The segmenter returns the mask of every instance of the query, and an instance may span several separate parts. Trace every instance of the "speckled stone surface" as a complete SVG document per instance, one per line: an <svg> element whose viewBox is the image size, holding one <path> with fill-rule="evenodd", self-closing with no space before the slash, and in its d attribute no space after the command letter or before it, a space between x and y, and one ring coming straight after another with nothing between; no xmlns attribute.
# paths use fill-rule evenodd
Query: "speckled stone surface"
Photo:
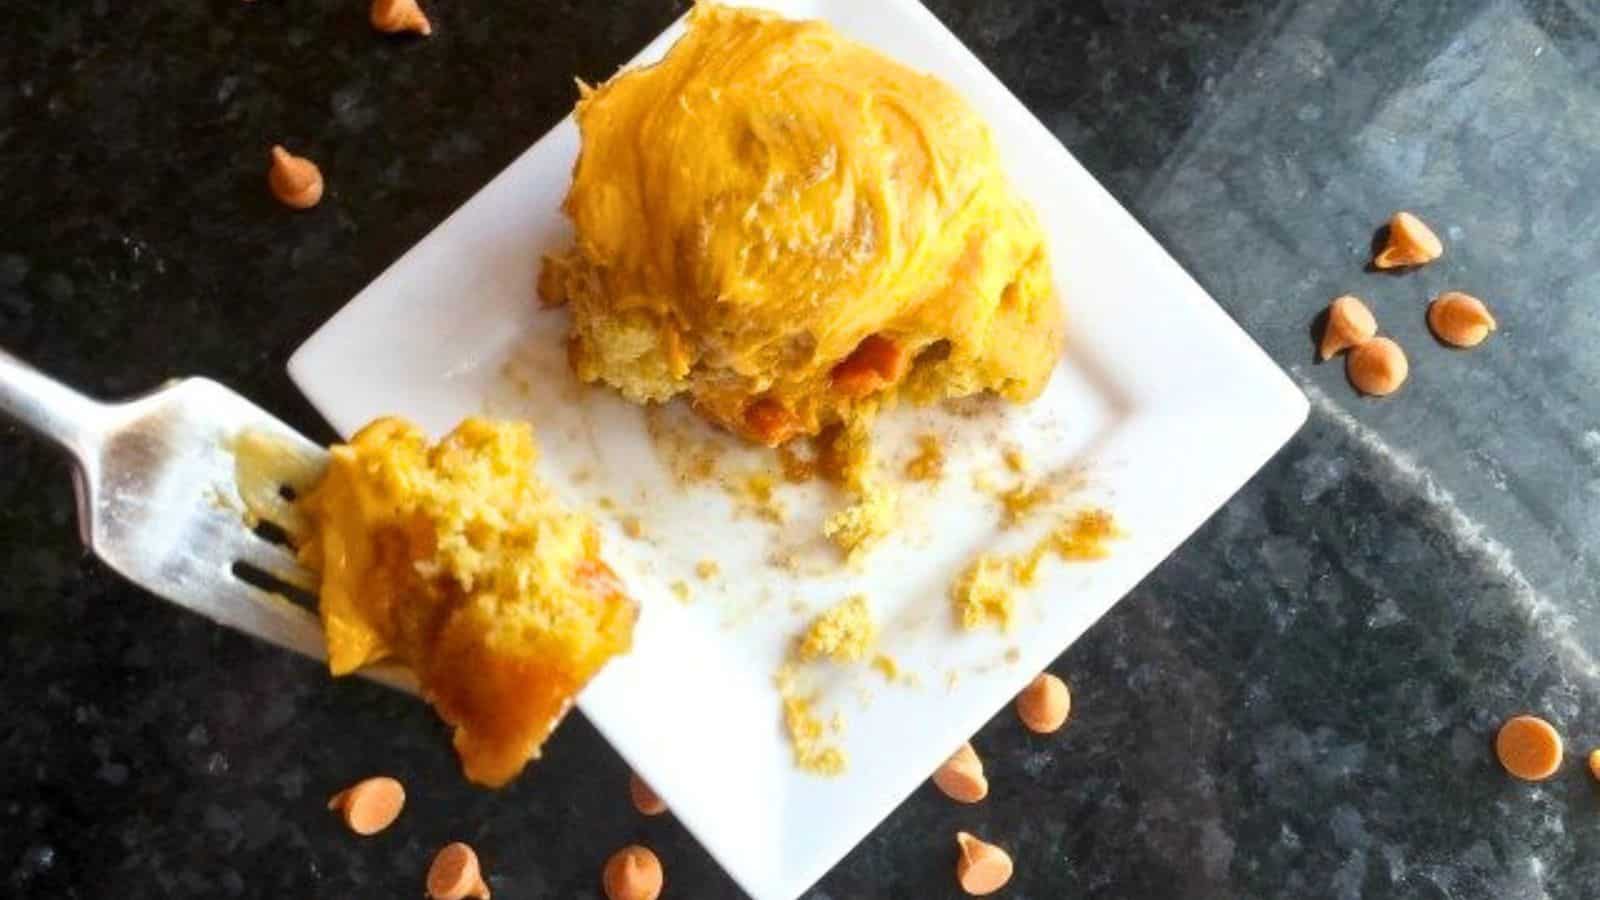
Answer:
<svg viewBox="0 0 1600 900"><path fill-rule="evenodd" d="M952 831L966 827L1009 848L1019 864L1008 898L1583 898L1600 886L1600 796L1577 758L1600 740L1596 537L1600 526L1600 8L1587 0L1189 2L1185 0L937 0L931 6L1304 386L1314 405L1310 424L1249 486L1053 667L1075 687L1075 719L1055 738L1028 735L1005 710L975 738L994 786L984 805L959 809L924 787L807 895L813 900L954 897ZM0 342L92 393L134 393L175 374L207 374L236 386L313 435L332 437L288 383L281 364L298 341L567 111L574 77L603 78L683 8L670 0L432 3L437 33L426 41L372 35L360 1L5 0L0 48ZM626 841L646 840L667 863L669 897L739 897L738 891L670 817L643 821L627 806L624 768L581 717L568 721L535 771L498 795L464 786L441 728L423 706L217 629L121 583L77 549L67 466L38 442L0 425L0 896L146 898L417 896L431 849L456 838L479 847L497 898L595 897L603 857ZM1308 325L1329 297L1358 292L1412 356L1412 382L1387 402L1358 401L1335 364L1313 365ZM1575 751L1560 776L1537 786L1501 774L1489 748L1499 720L1527 709L1549 716ZM321 809L328 793L379 768L405 779L413 812L389 833L353 840ZM1397 278L1363 271L1373 230L1394 207L1413 208L1440 229L1450 249L1436 266ZM1445 351L1426 335L1424 302L1447 287L1484 296L1500 316L1501 332L1473 353ZM330 183L319 209L295 216L275 206L262 188L265 147L278 141L320 160Z"/></svg>

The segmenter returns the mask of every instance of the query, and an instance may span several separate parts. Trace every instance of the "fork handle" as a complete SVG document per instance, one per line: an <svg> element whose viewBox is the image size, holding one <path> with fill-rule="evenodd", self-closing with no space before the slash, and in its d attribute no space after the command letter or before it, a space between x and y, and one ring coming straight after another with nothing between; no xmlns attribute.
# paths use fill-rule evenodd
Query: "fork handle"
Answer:
<svg viewBox="0 0 1600 900"><path fill-rule="evenodd" d="M0 347L0 413L59 445L83 462L98 440L108 407L43 374Z"/></svg>

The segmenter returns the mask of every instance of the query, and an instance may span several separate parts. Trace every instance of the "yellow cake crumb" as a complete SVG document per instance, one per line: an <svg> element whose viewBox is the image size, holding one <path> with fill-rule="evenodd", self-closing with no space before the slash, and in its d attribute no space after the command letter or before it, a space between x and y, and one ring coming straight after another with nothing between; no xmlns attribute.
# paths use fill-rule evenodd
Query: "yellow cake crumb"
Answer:
<svg viewBox="0 0 1600 900"><path fill-rule="evenodd" d="M897 497L893 490L881 485L866 485L861 497L854 503L830 515L823 524L824 535L844 553L848 561L854 562L891 531L897 519Z"/></svg>
<svg viewBox="0 0 1600 900"><path fill-rule="evenodd" d="M671 583L670 588L676 598L679 602L687 604L691 601L691 595L689 586L684 580L677 580Z"/></svg>
<svg viewBox="0 0 1600 900"><path fill-rule="evenodd" d="M1004 527L1010 528L1022 522L1040 507L1052 501L1057 496L1054 486L1048 483L1030 483L1024 482L1000 493L998 497L1002 507L1002 523Z"/></svg>
<svg viewBox="0 0 1600 900"><path fill-rule="evenodd" d="M951 595L957 620L963 629L972 630L991 624L1007 629L1011 628L1016 605L1010 577L1008 560L1002 556L986 553L978 556L958 577L951 588Z"/></svg>
<svg viewBox="0 0 1600 900"><path fill-rule="evenodd" d="M846 771L848 760L842 749L827 740L825 725L812 709L811 698L787 697L783 700L784 718L793 748L795 764L800 769L814 774L837 777Z"/></svg>
<svg viewBox="0 0 1600 900"><path fill-rule="evenodd" d="M872 668L880 673L886 681L893 683L901 679L902 671L897 661L890 655L883 653L878 653L871 662Z"/></svg>
<svg viewBox="0 0 1600 900"><path fill-rule="evenodd" d="M1053 555L1064 561L1100 560L1110 554L1106 542L1120 534L1112 516L1104 510L1092 509L1077 512L1065 518L1025 552L1009 555L983 553L973 560L950 587L954 614L961 627L972 630L992 623L1009 630L1015 614L1017 589L1030 587L1036 582L1039 565L1047 557Z"/></svg>
<svg viewBox="0 0 1600 900"><path fill-rule="evenodd" d="M719 563L711 559L702 559L696 565L695 570L697 577L703 580L709 580L718 576L721 571Z"/></svg>
<svg viewBox="0 0 1600 900"><path fill-rule="evenodd" d="M918 451L904 466L904 476L914 481L936 481L942 477L945 460L943 447L937 435L929 433L918 436Z"/></svg>
<svg viewBox="0 0 1600 900"><path fill-rule="evenodd" d="M847 766L847 759L842 749L827 739L827 728L814 708L815 696L803 694L797 682L797 673L793 664L785 663L775 672L774 681L781 699L785 728L790 740L796 767L813 774L836 776L842 774ZM843 729L843 719L835 714L836 732Z"/></svg>
<svg viewBox="0 0 1600 900"><path fill-rule="evenodd" d="M1008 470L1019 475L1027 470L1027 460L1021 448L1013 444L1007 444L1002 449L1002 459Z"/></svg>
<svg viewBox="0 0 1600 900"><path fill-rule="evenodd" d="M624 534L631 539L638 539L642 538L644 531L642 522L637 516L629 515L622 518L621 523L621 527Z"/></svg>
<svg viewBox="0 0 1600 900"><path fill-rule="evenodd" d="M824 658L839 662L857 662L864 658L876 637L876 629L865 595L856 594L815 617L795 645L795 656L799 662L809 662Z"/></svg>
<svg viewBox="0 0 1600 900"><path fill-rule="evenodd" d="M1064 561L1085 561L1105 558L1110 553L1107 542L1119 534L1114 520L1109 512L1098 508L1077 512L1060 523L1046 535L1029 551L1018 558L1014 565L1014 573L1019 584L1026 587L1035 583L1039 564L1047 556L1053 554Z"/></svg>
<svg viewBox="0 0 1600 900"><path fill-rule="evenodd" d="M757 472L749 475L739 481L727 486L730 493L742 509L765 521L775 524L783 524L787 519L787 511L782 501L776 494L776 481L772 475L764 472Z"/></svg>

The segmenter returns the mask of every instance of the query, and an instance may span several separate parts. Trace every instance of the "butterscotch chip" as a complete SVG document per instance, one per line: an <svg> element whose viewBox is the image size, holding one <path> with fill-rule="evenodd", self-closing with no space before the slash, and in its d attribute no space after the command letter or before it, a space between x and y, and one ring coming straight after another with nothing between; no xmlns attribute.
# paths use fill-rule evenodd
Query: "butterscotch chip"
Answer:
<svg viewBox="0 0 1600 900"><path fill-rule="evenodd" d="M631 774L629 791L632 804L639 813L646 816L658 816L668 809L665 803L646 782L636 774Z"/></svg>
<svg viewBox="0 0 1600 900"><path fill-rule="evenodd" d="M380 776L365 779L333 796L328 803L328 809L338 811L348 827L357 834L367 836L380 832L393 823L402 811L405 801L405 793L401 783L390 777Z"/></svg>
<svg viewBox="0 0 1600 900"><path fill-rule="evenodd" d="M309 159L291 154L281 145L274 145L270 151L271 164L268 174L268 186L275 198L285 205L298 210L310 209L319 203L324 191L324 179L318 166Z"/></svg>
<svg viewBox="0 0 1600 900"><path fill-rule="evenodd" d="M945 795L958 802L968 804L979 802L987 796L988 785L984 772L982 762L969 742L962 745L932 776L933 782Z"/></svg>
<svg viewBox="0 0 1600 900"><path fill-rule="evenodd" d="M1326 321L1319 347L1319 357L1325 361L1340 352L1359 345L1373 338L1377 331L1377 322L1371 310L1358 298L1352 295L1343 295L1331 302L1327 311Z"/></svg>
<svg viewBox="0 0 1600 900"><path fill-rule="evenodd" d="M1017 696L1016 705L1018 717L1029 730L1042 734L1054 733L1063 726L1070 712L1070 693L1064 681L1051 673L1041 673Z"/></svg>
<svg viewBox="0 0 1600 900"><path fill-rule="evenodd" d="M412 32L424 36L430 35L432 31L431 23L416 0L373 0L369 12L369 20L373 28L381 32L390 33Z"/></svg>
<svg viewBox="0 0 1600 900"><path fill-rule="evenodd" d="M1346 374L1353 386L1362 393L1373 396L1386 396L1397 391L1409 376L1409 364L1403 349L1394 341L1385 337L1379 337L1368 341L1351 350L1346 359Z"/></svg>
<svg viewBox="0 0 1600 900"><path fill-rule="evenodd" d="M616 852L607 862L603 870L602 885L608 900L657 900L662 890L664 878L660 861L652 851L640 845L631 845Z"/></svg>
<svg viewBox="0 0 1600 900"><path fill-rule="evenodd" d="M1521 715L1508 720L1501 728L1496 739L1496 753L1501 763L1510 774L1523 780L1538 781L1548 778L1558 770L1563 757L1563 746L1561 736L1549 722L1535 716Z"/></svg>
<svg viewBox="0 0 1600 900"><path fill-rule="evenodd" d="M1483 302L1477 298L1461 292L1451 291L1440 294L1429 306L1427 316L1429 327L1440 341L1461 348L1473 347L1483 342L1497 327L1497 323Z"/></svg>
<svg viewBox="0 0 1600 900"><path fill-rule="evenodd" d="M956 834L959 853L956 872L958 881L963 891L972 896L984 896L997 891L1009 881L1013 873L1013 862L1008 853L998 847L983 841L965 831Z"/></svg>
<svg viewBox="0 0 1600 900"><path fill-rule="evenodd" d="M426 887L430 900L466 900L471 897L477 900L489 900L491 893L481 874L479 860L474 850L465 843L455 842L444 846L436 855L427 874Z"/></svg>
<svg viewBox="0 0 1600 900"><path fill-rule="evenodd" d="M1442 242L1429 227L1413 214L1401 211L1394 214L1389 221L1385 246L1374 258L1373 263L1376 268L1387 269L1423 265L1440 257L1443 252Z"/></svg>

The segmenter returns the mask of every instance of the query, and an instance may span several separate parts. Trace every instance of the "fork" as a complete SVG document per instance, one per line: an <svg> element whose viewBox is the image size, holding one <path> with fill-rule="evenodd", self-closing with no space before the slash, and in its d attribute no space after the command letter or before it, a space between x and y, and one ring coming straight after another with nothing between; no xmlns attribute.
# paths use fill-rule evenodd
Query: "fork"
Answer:
<svg viewBox="0 0 1600 900"><path fill-rule="evenodd" d="M314 659L326 661L325 643L317 616L288 597L289 593L315 594L318 577L299 564L291 548L271 538L298 533L301 523L288 495L309 488L326 464L325 450L224 385L200 377L176 380L149 394L116 404L96 401L46 376L0 347L0 412L59 446L73 458L80 537L88 549L121 576L152 593L215 622ZM403 667L379 665L363 669L361 675L415 693L415 680ZM240 455L243 446L265 449L266 453ZM257 516L276 528L252 527Z"/></svg>

